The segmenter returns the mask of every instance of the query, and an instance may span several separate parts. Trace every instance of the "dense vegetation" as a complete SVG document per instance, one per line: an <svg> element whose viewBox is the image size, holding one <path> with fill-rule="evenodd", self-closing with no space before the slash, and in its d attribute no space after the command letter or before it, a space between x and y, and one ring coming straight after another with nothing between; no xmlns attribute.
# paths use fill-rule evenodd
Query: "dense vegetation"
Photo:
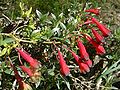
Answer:
<svg viewBox="0 0 120 90"><path fill-rule="evenodd" d="M5 90L17 90L15 89L24 90L85 90L115 90L120 88L120 41L120 29L119 25L120 21L119 16L120 10L119 6L120 0L113 1L115 0L46 0L1 0L0 3L0 89Z"/></svg>

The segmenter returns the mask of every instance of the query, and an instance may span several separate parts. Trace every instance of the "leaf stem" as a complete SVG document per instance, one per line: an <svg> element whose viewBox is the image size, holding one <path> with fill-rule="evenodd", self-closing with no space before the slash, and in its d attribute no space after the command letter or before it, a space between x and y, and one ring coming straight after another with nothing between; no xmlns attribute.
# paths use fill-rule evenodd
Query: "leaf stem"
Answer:
<svg viewBox="0 0 120 90"><path fill-rule="evenodd" d="M22 42L31 43L35 44L37 42L33 41L29 41L21 39L20 39L16 37L11 33L10 34L4 33L0 33L3 35L8 36L14 39L18 42Z"/></svg>

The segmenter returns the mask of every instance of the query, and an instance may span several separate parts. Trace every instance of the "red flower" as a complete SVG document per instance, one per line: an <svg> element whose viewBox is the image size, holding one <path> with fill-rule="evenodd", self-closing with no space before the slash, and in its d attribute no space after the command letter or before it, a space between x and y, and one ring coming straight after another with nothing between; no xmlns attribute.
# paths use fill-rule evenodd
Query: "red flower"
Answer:
<svg viewBox="0 0 120 90"><path fill-rule="evenodd" d="M97 54L100 54L101 55L106 53L104 47L96 43L93 43L93 44L96 49Z"/></svg>
<svg viewBox="0 0 120 90"><path fill-rule="evenodd" d="M95 13L93 14L99 15L99 9L88 9L84 11L86 12Z"/></svg>
<svg viewBox="0 0 120 90"><path fill-rule="evenodd" d="M81 57L82 58L86 59L84 60L89 60L89 54L87 52L85 47L80 40L77 40L78 46L80 51Z"/></svg>
<svg viewBox="0 0 120 90"><path fill-rule="evenodd" d="M79 68L81 73L85 74L87 74L85 73L90 71L90 69L87 64L83 62L80 60L78 62Z"/></svg>
<svg viewBox="0 0 120 90"><path fill-rule="evenodd" d="M28 68L24 66L20 66L20 67L23 71L29 75L29 77L32 77L33 75L33 73L30 68Z"/></svg>
<svg viewBox="0 0 120 90"><path fill-rule="evenodd" d="M88 25L94 22L90 21L92 20L87 19L83 24L79 24L79 28L80 27L84 25Z"/></svg>
<svg viewBox="0 0 120 90"><path fill-rule="evenodd" d="M17 49L16 49L20 54L22 57L23 59L24 57L24 61L25 60L29 63L31 67L38 68L40 63L35 59L33 59L28 53L21 51L23 50Z"/></svg>
<svg viewBox="0 0 120 90"><path fill-rule="evenodd" d="M97 54L104 54L105 52L105 51L104 47L97 43L89 36L85 34L84 35L85 37L90 43L91 44L95 47Z"/></svg>
<svg viewBox="0 0 120 90"><path fill-rule="evenodd" d="M10 58L8 58L10 62L10 64L13 69L15 77L19 85L19 86L18 90L32 90L31 86L25 83L21 77L20 76L16 68L13 64Z"/></svg>
<svg viewBox="0 0 120 90"><path fill-rule="evenodd" d="M19 86L18 90L32 90L31 86L25 83L21 77L20 76L15 66L11 63L11 65L13 69L15 75L15 79L16 78L19 85Z"/></svg>
<svg viewBox="0 0 120 90"><path fill-rule="evenodd" d="M87 24L91 24L92 22L92 21L88 19L88 20L84 22L85 26Z"/></svg>
<svg viewBox="0 0 120 90"><path fill-rule="evenodd" d="M104 25L97 21L97 19L93 18L91 19L93 23L95 23L100 30L102 32L103 36L109 36L110 34L110 30L105 27Z"/></svg>
<svg viewBox="0 0 120 90"><path fill-rule="evenodd" d="M70 70L67 65L62 55L62 54L58 48L57 47L59 60L60 67L60 71L63 76L68 76L66 75L70 74Z"/></svg>
<svg viewBox="0 0 120 90"><path fill-rule="evenodd" d="M92 32L95 37L97 42L102 43L100 42L104 42L104 37L100 35L97 31L92 28Z"/></svg>
<svg viewBox="0 0 120 90"><path fill-rule="evenodd" d="M20 76L16 68L12 63L11 65L12 67L15 75L15 79L16 78L19 85L19 87L23 87L23 80Z"/></svg>
<svg viewBox="0 0 120 90"><path fill-rule="evenodd" d="M71 50L65 47L67 50L72 53L72 55L75 59L78 65L78 63L81 73L89 72L89 70L88 67L91 67L92 66L92 61L90 59L89 60L86 60L84 62L81 61L81 58L76 53ZM83 70L83 67L85 70ZM86 64L85 66L84 64ZM87 67L86 65L88 65ZM81 64L81 63L83 63ZM85 68L86 67L86 68Z"/></svg>
<svg viewBox="0 0 120 90"><path fill-rule="evenodd" d="M84 63L85 63L90 67L92 67L92 62L89 58L89 60L85 60Z"/></svg>

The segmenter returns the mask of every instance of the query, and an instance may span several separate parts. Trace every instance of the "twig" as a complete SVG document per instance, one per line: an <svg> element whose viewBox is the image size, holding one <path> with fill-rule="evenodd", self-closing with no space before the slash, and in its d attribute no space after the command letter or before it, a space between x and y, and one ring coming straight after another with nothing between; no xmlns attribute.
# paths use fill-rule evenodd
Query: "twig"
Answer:
<svg viewBox="0 0 120 90"><path fill-rule="evenodd" d="M81 11L83 11L85 8L88 1L89 0L86 0L83 5L83 7Z"/></svg>
<svg viewBox="0 0 120 90"><path fill-rule="evenodd" d="M9 34L5 33L1 33L1 35L3 35L8 36L13 38L18 42L23 42L36 44L36 42L34 41L29 41L21 39L20 39L16 37L11 33Z"/></svg>
<svg viewBox="0 0 120 90"><path fill-rule="evenodd" d="M10 23L13 23L12 20L9 19L6 15L2 14L2 16L6 18Z"/></svg>
<svg viewBox="0 0 120 90"><path fill-rule="evenodd" d="M13 65L12 61L9 56L7 57L10 62L10 63L13 68Z"/></svg>
<svg viewBox="0 0 120 90"><path fill-rule="evenodd" d="M79 68L79 66L75 66L74 66L71 65L67 67L71 68Z"/></svg>
<svg viewBox="0 0 120 90"><path fill-rule="evenodd" d="M18 24L14 30L13 29L13 33L14 35L17 31L18 30L24 27L27 27L27 25L24 25L17 28L17 26L20 24Z"/></svg>
<svg viewBox="0 0 120 90"><path fill-rule="evenodd" d="M20 58L20 53L18 53L18 58L21 65L23 65L23 64Z"/></svg>

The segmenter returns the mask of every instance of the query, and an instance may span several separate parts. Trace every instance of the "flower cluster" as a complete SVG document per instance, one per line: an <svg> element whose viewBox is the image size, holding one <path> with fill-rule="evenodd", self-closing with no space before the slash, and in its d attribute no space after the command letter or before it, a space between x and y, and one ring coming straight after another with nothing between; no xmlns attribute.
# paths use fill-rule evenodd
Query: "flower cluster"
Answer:
<svg viewBox="0 0 120 90"><path fill-rule="evenodd" d="M89 15L86 16L90 16L89 17L86 22L85 21L83 25L79 25L82 27L84 25L89 26L87 27L91 29L91 31L91 32L93 36L91 36L85 33L81 32L80 31L81 36L80 34L81 37L78 36L76 39L77 46L79 50L79 55L76 54L76 53L65 46L63 44L63 48L64 46L72 55L75 60L76 64L79 66L80 72L80 73L87 74L85 73L90 72L90 68L92 67L93 63L88 52L88 51L81 38L85 38L89 43L90 44L93 46L96 52L96 54L101 55L105 54L106 51L105 50L103 46L104 42L105 42L104 38L110 35L110 33L111 33L109 29L108 29L101 23L95 18ZM28 63L30 67L27 67L21 63L21 65L19 66L23 72L27 73L27 74L31 79L33 82L37 82L40 78L41 74L39 71L40 67L41 64L35 59L30 56L30 54L18 48L16 48L16 49L22 58ZM70 74L70 70L68 66L65 61L62 53L59 49L54 43L53 41L53 45L54 45L56 49L58 54L57 53L57 58L59 62L60 67L60 71L61 75L66 76ZM20 88L20 90L27 90L24 88L32 88L27 84L25 83L18 73L17 69L11 64L12 68L13 66L14 73ZM85 10L85 12L90 13L92 13L96 15L99 15L99 10L97 9L88 9L90 10ZM98 28L98 30L94 30L96 29L93 27L91 28L90 25L92 25Z"/></svg>
<svg viewBox="0 0 120 90"><path fill-rule="evenodd" d="M110 30L105 27L105 25L101 24L97 19L89 15L88 14L89 18L84 24L85 25L89 25L94 24L99 30L98 31L96 30L92 27L91 30L92 33L95 38L95 39L93 38L89 35L85 33L81 33L82 37L83 38L84 38L95 48L96 52L96 54L101 55L105 54L105 50L103 46L104 43L104 41L105 43L104 38L110 35L111 34ZM81 73L85 74L90 71L90 67L92 67L92 60L91 62L90 57L86 49L86 48L83 43L81 39L79 38L75 41L77 41L77 45L79 49L80 56L78 55L73 51L64 46L72 55L74 58L76 62L79 67ZM70 70L65 62L65 60L63 58L62 54L58 49L57 47L59 59L60 65L60 71L63 76L67 76L70 72ZM89 12L94 14L99 15L99 9L88 9L90 10L85 10L85 12ZM80 26L82 26L81 24ZM89 27L91 26L87 26Z"/></svg>
<svg viewBox="0 0 120 90"><path fill-rule="evenodd" d="M19 74L16 68L12 63L11 61L11 67L13 68L14 74L19 86L18 90L32 90L32 88L29 84L25 83L21 76Z"/></svg>
<svg viewBox="0 0 120 90"><path fill-rule="evenodd" d="M17 48L16 49L24 60L28 62L30 66L30 68L26 67L27 66L21 65L20 67L22 70L23 71L28 74L28 75L32 80L33 82L37 82L39 79L41 75L39 71L40 67L40 62L39 62L35 59L34 59L29 55L30 54Z"/></svg>
<svg viewBox="0 0 120 90"><path fill-rule="evenodd" d="M30 67L29 68L23 65L19 66L23 72L27 73L27 74L31 79L34 83L38 81L40 79L41 73L39 72L40 66L40 62L39 62L35 59L32 58L28 53L17 48L16 49L24 60L29 63ZM13 69L15 75L15 79L16 78L19 85L19 89L17 90L32 90L32 89L29 85L24 82L24 81L20 76L17 70L13 64L12 63L11 61L11 65Z"/></svg>

